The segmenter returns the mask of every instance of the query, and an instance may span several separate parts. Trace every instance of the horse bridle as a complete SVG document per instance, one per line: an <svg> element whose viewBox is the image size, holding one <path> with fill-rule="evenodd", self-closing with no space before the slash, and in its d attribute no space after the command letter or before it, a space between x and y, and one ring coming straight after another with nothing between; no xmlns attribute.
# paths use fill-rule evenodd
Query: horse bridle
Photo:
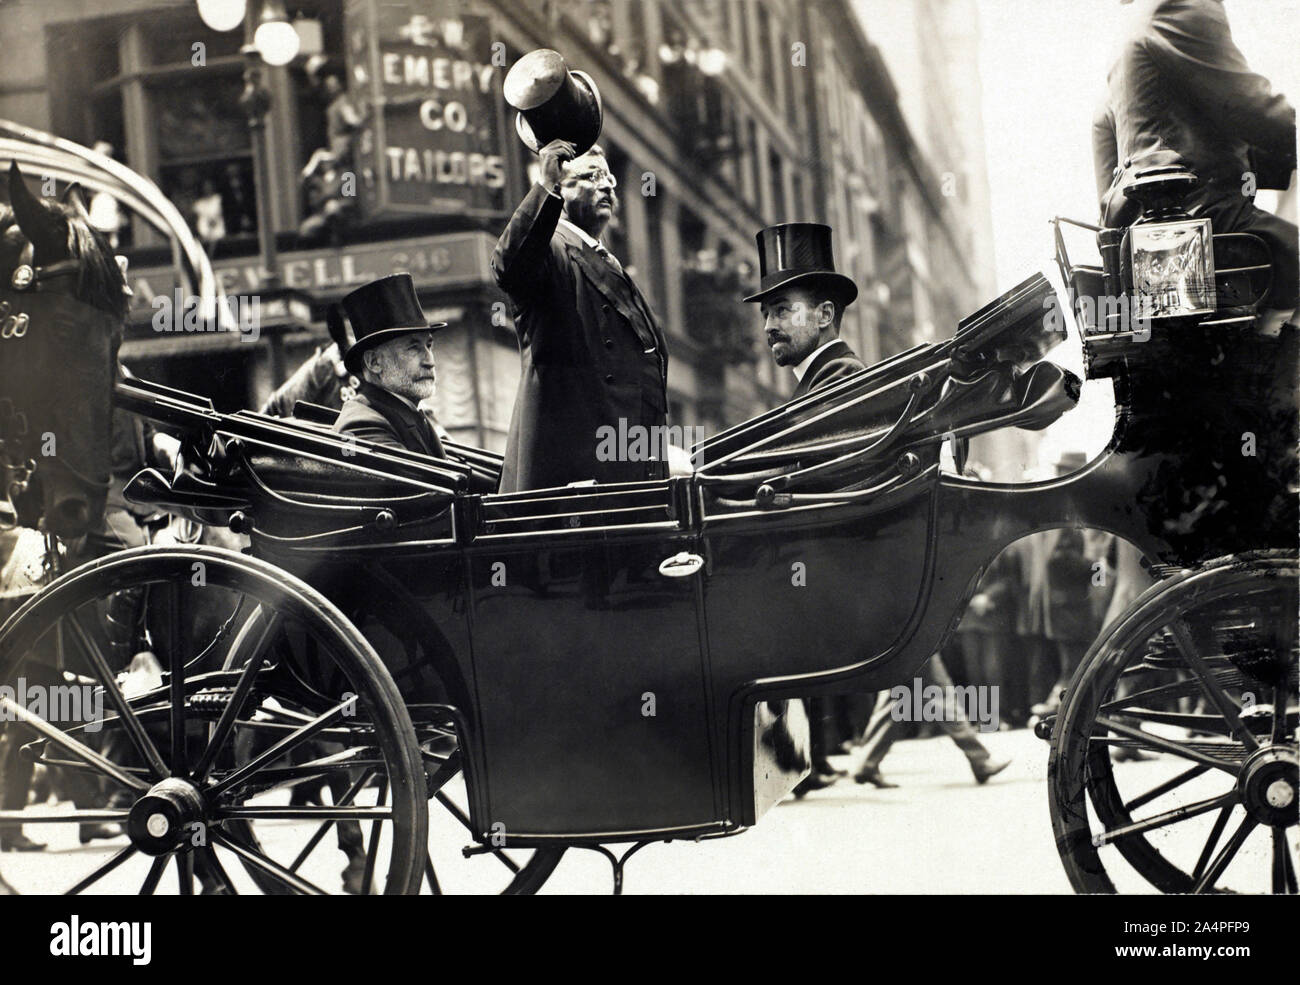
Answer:
<svg viewBox="0 0 1300 985"><path fill-rule="evenodd" d="M26 491L36 469L36 460L30 456L28 446L29 428L26 414L7 399L0 399L0 476L5 480L0 491L0 502L7 502L13 507L13 499ZM43 265L20 263L14 269L7 284L0 283L0 294L19 293L55 293L70 297L72 292L59 282L70 277L79 277L82 263L74 257ZM25 312L14 312L12 301L0 295L0 344L24 340L30 329L30 316ZM62 459L57 463L85 488L97 492L108 489L111 484L111 477L102 479L86 475Z"/></svg>
<svg viewBox="0 0 1300 985"><path fill-rule="evenodd" d="M21 262L10 275L8 288L16 292L47 292L54 289L54 283L68 277L80 276L81 262L74 259L66 259L39 266ZM0 342L21 339L26 335L30 325L29 317L25 312L13 313L10 301L0 299ZM62 293L68 293L66 289L59 286Z"/></svg>

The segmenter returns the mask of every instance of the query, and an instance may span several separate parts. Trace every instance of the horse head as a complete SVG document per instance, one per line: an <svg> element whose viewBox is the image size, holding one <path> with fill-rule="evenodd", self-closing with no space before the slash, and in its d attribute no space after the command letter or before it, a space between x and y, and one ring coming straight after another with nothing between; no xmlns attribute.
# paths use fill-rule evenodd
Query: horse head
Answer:
<svg viewBox="0 0 1300 985"><path fill-rule="evenodd" d="M86 531L102 517L110 478L112 394L128 299L124 276L108 245L92 226L78 185L71 186L59 202L32 195L15 161L8 177L9 206L0 205L0 500L11 499L21 524L34 527L43 515L46 531L73 538Z"/></svg>

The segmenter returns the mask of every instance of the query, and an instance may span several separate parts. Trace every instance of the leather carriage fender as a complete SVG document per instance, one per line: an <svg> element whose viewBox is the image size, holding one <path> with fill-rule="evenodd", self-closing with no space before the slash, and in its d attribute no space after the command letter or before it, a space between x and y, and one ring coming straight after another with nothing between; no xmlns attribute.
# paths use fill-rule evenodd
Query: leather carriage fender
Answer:
<svg viewBox="0 0 1300 985"><path fill-rule="evenodd" d="M127 501L138 505L155 506L172 511L187 513L194 510L218 510L224 513L248 509L251 504L249 498L239 491L219 486L182 472L172 481L167 480L156 468L146 468L131 478L123 489L123 496Z"/></svg>
<svg viewBox="0 0 1300 985"><path fill-rule="evenodd" d="M1019 408L1005 424L1031 430L1040 430L1048 426L1077 405L1081 392L1082 381L1077 375L1051 362L1039 362L1017 378L1014 387Z"/></svg>

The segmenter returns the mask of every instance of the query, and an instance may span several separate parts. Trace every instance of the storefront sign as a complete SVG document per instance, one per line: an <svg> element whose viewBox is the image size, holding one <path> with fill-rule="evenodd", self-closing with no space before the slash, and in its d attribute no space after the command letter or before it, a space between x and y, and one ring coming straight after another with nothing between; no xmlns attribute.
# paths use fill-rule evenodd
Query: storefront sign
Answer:
<svg viewBox="0 0 1300 985"><path fill-rule="evenodd" d="M472 232L374 244L363 244L341 249L325 249L284 253L279 259L283 285L310 293L317 301L342 295L354 287L390 273L405 271L411 273L418 287L427 288L458 284L491 282L489 262L495 240L486 233ZM129 278L134 295L132 302L137 317L152 313L155 296L170 295L179 283L172 267L130 269ZM219 260L212 265L228 296L257 295L260 284L258 256Z"/></svg>
<svg viewBox="0 0 1300 985"><path fill-rule="evenodd" d="M351 0L345 6L350 92L358 105L368 108L365 127L358 137L357 151L366 216L434 211L448 213L505 212L506 165L502 149L503 112L501 94L502 65L493 65L493 43L487 16L428 16L428 3Z"/></svg>

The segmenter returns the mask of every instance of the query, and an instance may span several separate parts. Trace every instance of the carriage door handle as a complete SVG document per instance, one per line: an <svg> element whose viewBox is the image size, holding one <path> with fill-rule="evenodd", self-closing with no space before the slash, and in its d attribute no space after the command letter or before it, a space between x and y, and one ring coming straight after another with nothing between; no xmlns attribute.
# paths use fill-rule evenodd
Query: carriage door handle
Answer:
<svg viewBox="0 0 1300 985"><path fill-rule="evenodd" d="M704 562L701 556L687 552L681 552L662 561L659 566L660 574L675 578L686 577L693 574L701 568Z"/></svg>

